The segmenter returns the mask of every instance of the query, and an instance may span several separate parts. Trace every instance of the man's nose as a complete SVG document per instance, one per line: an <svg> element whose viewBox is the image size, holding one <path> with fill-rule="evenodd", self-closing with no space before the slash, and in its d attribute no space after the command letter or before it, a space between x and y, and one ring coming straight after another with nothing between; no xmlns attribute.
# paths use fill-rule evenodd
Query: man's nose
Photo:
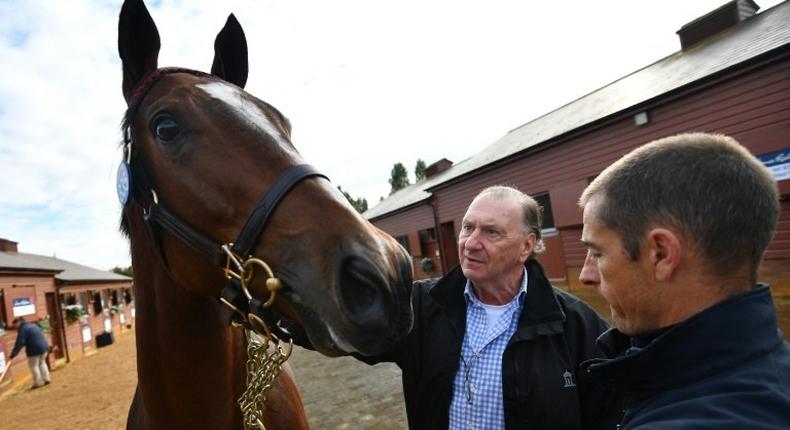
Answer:
<svg viewBox="0 0 790 430"><path fill-rule="evenodd" d="M464 240L464 247L467 249L478 249L481 247L481 243L479 239L479 234L478 230L473 230Z"/></svg>
<svg viewBox="0 0 790 430"><path fill-rule="evenodd" d="M599 284L599 277L597 267L594 262L591 256L588 254L585 259L585 261L579 276L579 281L584 285L591 286L595 286Z"/></svg>

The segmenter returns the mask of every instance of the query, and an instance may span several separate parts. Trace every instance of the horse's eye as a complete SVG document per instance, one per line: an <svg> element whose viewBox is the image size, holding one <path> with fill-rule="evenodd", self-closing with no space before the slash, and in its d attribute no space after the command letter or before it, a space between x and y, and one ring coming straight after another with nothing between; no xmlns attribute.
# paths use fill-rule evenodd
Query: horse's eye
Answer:
<svg viewBox="0 0 790 430"><path fill-rule="evenodd" d="M154 131L157 138L163 142L170 142L178 136L180 132L180 127L171 117L163 115L158 117L154 120Z"/></svg>

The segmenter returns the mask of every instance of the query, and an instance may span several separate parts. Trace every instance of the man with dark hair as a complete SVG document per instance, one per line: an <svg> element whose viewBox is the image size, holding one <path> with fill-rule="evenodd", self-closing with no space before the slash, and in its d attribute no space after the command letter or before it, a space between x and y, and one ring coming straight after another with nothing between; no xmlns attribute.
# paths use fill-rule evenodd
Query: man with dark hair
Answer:
<svg viewBox="0 0 790 430"><path fill-rule="evenodd" d="M535 255L543 249L541 237L541 209L535 200L511 187L498 186L485 189L473 200L463 219L458 240L460 265L440 279L415 283L412 298L415 319L413 331L386 356L360 359L370 362L393 361L401 368L409 427L413 429L613 429L622 414L621 397L614 390L604 391L577 367L584 360L604 356L595 348L595 340L609 325L578 298L552 287Z"/></svg>
<svg viewBox="0 0 790 430"><path fill-rule="evenodd" d="M694 133L665 138L637 148L603 171L584 192L579 202L584 211L582 241L589 250L579 280L594 287L609 304L614 327L598 340L611 358L586 361L582 367L600 382L626 390L627 397L622 429L790 429L790 347L778 330L775 309L767 285L755 285L759 263L776 227L779 210L777 186L770 172L742 146L728 136Z"/></svg>
<svg viewBox="0 0 790 430"><path fill-rule="evenodd" d="M16 317L13 322L17 329L17 337L15 345L9 358L13 359L20 351L24 346L33 379L33 387L34 389L50 383L50 375L48 366L46 362L46 358L49 346L43 333L40 328L36 325L26 321L23 317Z"/></svg>

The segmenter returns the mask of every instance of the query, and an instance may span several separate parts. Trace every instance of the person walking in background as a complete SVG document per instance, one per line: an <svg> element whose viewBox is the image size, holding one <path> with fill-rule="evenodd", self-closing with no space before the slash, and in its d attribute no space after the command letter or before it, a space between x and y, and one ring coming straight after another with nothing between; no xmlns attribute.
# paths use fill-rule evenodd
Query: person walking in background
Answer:
<svg viewBox="0 0 790 430"><path fill-rule="evenodd" d="M18 330L16 342L10 355L11 360L18 354L24 346L33 379L33 387L34 389L50 383L50 374L46 359L49 348L49 346L43 333L38 326L25 320L24 317L16 317L13 322Z"/></svg>
<svg viewBox="0 0 790 430"><path fill-rule="evenodd" d="M766 167L731 137L692 132L655 141L634 150L603 171L582 193L583 223L582 241L588 250L579 281L595 288L609 304L614 327L598 340L610 358L589 360L581 366L603 384L626 390L626 408L621 430L652 429L790 429L790 347L778 329L775 307L767 285L756 284L757 272L764 252L775 232L780 207L776 181Z"/></svg>

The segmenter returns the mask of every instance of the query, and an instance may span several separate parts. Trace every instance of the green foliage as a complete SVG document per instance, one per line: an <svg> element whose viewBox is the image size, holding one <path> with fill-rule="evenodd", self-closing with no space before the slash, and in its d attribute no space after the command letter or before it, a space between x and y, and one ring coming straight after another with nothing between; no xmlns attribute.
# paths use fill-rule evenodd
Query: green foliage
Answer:
<svg viewBox="0 0 790 430"><path fill-rule="evenodd" d="M41 329L43 333L48 334L52 333L52 328L48 320L42 319L35 323Z"/></svg>
<svg viewBox="0 0 790 430"><path fill-rule="evenodd" d="M426 166L425 162L421 159L418 159L415 165L414 173L415 175L415 181L417 182L421 181L425 179L425 174Z"/></svg>
<svg viewBox="0 0 790 430"><path fill-rule="evenodd" d="M422 271L428 275L432 275L435 271L435 265L432 259L427 257L425 257L420 261Z"/></svg>
<svg viewBox="0 0 790 430"><path fill-rule="evenodd" d="M368 207L368 201L364 198L353 198L349 193L345 191L338 185L338 190L344 195L352 206L360 213L367 211Z"/></svg>
<svg viewBox="0 0 790 430"><path fill-rule="evenodd" d="M87 314L87 313L80 304L75 304L73 305L68 305L64 307L65 312L66 310L66 315L65 315L67 323L73 323L79 321L82 316Z"/></svg>
<svg viewBox="0 0 790 430"><path fill-rule="evenodd" d="M391 171L391 178L389 179L389 183L391 187L390 195L403 188L410 185L406 168L404 166L402 163L398 162L399 163L395 163Z"/></svg>
<svg viewBox="0 0 790 430"><path fill-rule="evenodd" d="M132 266L124 267L117 266L113 268L110 271L114 273L124 275L130 277L132 277Z"/></svg>

